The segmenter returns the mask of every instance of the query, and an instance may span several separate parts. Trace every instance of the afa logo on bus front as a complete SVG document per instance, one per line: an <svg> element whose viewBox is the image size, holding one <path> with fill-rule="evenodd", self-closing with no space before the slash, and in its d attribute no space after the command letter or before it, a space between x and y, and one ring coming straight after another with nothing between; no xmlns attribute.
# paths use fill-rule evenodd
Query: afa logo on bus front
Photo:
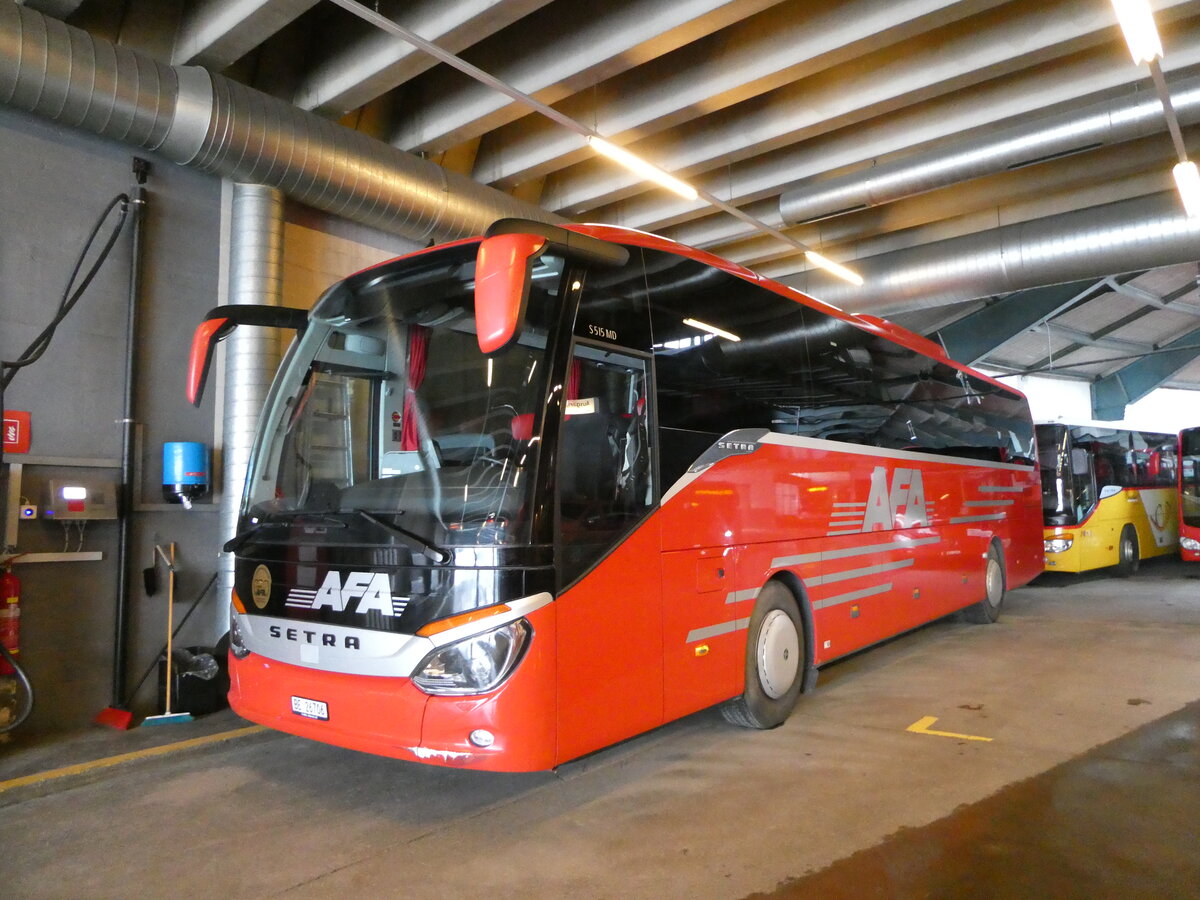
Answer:
<svg viewBox="0 0 1200 900"><path fill-rule="evenodd" d="M409 602L410 597L393 595L390 580L387 573L349 572L343 585L340 573L330 570L318 590L291 588L285 604L290 607L316 610L328 609L335 612L348 612L365 614L373 611L388 617L400 616Z"/></svg>

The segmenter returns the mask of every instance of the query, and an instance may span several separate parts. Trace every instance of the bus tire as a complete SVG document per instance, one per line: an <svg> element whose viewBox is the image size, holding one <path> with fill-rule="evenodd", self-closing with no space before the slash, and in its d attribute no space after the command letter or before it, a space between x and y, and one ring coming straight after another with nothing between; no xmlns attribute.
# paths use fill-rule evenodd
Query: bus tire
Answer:
<svg viewBox="0 0 1200 900"><path fill-rule="evenodd" d="M806 668L804 630L794 594L779 581L770 581L760 592L749 624L746 651L744 693L722 706L722 714L731 724L760 729L769 729L781 725L789 716L800 693Z"/></svg>
<svg viewBox="0 0 1200 900"><path fill-rule="evenodd" d="M1006 575L1003 551L998 542L993 541L988 550L985 567L985 593L983 598L963 611L963 616L966 621L975 624L990 624L998 620L1006 592Z"/></svg>
<svg viewBox="0 0 1200 900"><path fill-rule="evenodd" d="M1128 577L1137 572L1140 565L1140 549L1136 531L1133 526L1126 524L1123 529L1120 536L1118 547L1118 561L1116 565L1116 574L1121 577Z"/></svg>

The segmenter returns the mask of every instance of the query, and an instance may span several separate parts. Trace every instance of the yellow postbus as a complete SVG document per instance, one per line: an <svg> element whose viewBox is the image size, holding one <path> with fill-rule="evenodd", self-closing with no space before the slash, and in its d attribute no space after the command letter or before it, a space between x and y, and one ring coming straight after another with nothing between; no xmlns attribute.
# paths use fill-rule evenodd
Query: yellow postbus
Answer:
<svg viewBox="0 0 1200 900"><path fill-rule="evenodd" d="M1081 572L1113 566L1121 577L1135 573L1142 559L1177 553L1179 546L1177 474L1177 440L1174 435L1086 426L1051 424L1036 426L1042 487L1046 571Z"/></svg>

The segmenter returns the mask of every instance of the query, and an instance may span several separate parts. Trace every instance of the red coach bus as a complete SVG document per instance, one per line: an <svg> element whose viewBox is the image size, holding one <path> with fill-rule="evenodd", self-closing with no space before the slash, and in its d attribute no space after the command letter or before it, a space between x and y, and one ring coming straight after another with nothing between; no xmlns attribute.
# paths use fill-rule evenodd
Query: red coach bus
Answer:
<svg viewBox="0 0 1200 900"><path fill-rule="evenodd" d="M1181 430L1179 437L1179 525L1181 556L1186 561L1200 562L1200 426Z"/></svg>
<svg viewBox="0 0 1200 900"><path fill-rule="evenodd" d="M824 664L960 609L973 621L994 621L1007 588L1025 584L1042 570L1041 511L1033 427L1022 395L947 359L935 344L878 319L849 315L717 258L648 234L604 226L557 227L503 219L485 237L432 248L353 275L332 287L309 312L238 306L213 309L194 342L189 391L197 403L214 342L238 324L286 324L299 332L271 390L252 456L239 532L225 547L237 556L231 619L231 703L238 714L272 728L376 754L467 768L517 771L549 768L719 702L732 722L763 729L781 724Z"/></svg>

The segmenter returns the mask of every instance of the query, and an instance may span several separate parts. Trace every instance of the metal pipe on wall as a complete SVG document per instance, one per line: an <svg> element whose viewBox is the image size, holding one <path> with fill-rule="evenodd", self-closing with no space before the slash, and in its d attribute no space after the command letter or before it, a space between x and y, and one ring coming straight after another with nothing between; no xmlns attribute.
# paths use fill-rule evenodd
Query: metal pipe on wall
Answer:
<svg viewBox="0 0 1200 900"><path fill-rule="evenodd" d="M386 144L196 66L168 66L137 52L112 44L20 5L0 2L0 103L156 152L167 159L236 181L277 187L290 198L335 215L411 239L441 241L481 234L494 220L512 216L559 224L561 217Z"/></svg>
<svg viewBox="0 0 1200 900"><path fill-rule="evenodd" d="M122 440L119 512L117 584L114 628L111 709L126 710L126 678L128 639L128 616L133 569L131 549L135 490L135 473L134 456L136 421L136 391L139 368L138 313L141 289L141 263L143 252L143 227L146 203L145 177L147 168L143 160L135 160L134 168L137 184L130 192L130 225L132 230L126 332L126 355L125 378L121 425Z"/></svg>
<svg viewBox="0 0 1200 900"><path fill-rule="evenodd" d="M272 379L280 361L279 336L277 329L246 327L236 329L224 343L225 361L221 450L222 464L222 490L219 514L221 535L232 535L236 532L242 491L255 431ZM265 186L235 183L232 187L228 300L230 304L282 305L283 238L283 193ZM221 555L218 596L223 603L233 588L233 560L230 554Z"/></svg>

